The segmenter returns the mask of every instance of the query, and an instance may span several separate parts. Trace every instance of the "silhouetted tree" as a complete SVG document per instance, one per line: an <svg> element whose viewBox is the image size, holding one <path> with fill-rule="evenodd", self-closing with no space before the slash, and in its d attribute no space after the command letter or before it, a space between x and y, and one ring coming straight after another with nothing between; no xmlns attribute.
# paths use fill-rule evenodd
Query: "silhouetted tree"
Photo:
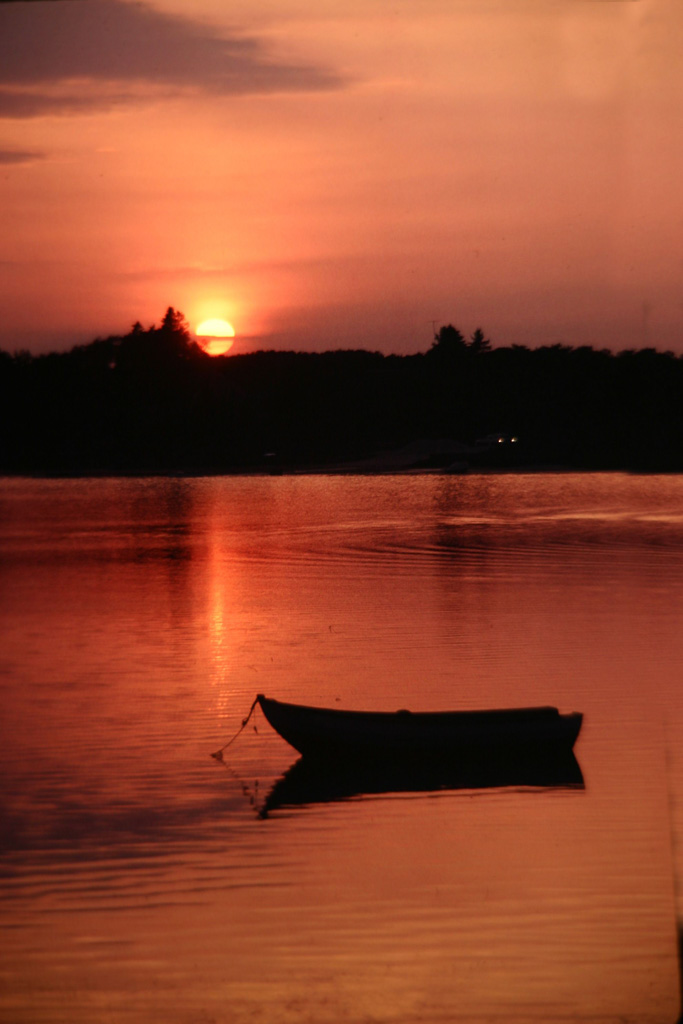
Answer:
<svg viewBox="0 0 683 1024"><path fill-rule="evenodd" d="M156 333L167 349L182 357L186 357L192 354L196 354L201 351L193 339L187 322L183 314L169 306Z"/></svg>
<svg viewBox="0 0 683 1024"><path fill-rule="evenodd" d="M161 326L160 330L166 333L189 334L189 326L182 313L169 306L162 320Z"/></svg>
<svg viewBox="0 0 683 1024"><path fill-rule="evenodd" d="M448 359L457 358L464 354L467 350L467 343L461 332L451 324L441 327L435 338L430 350L430 354Z"/></svg>
<svg viewBox="0 0 683 1024"><path fill-rule="evenodd" d="M478 354L491 351L491 343L485 336L481 328L477 328L473 334L470 343L468 347L470 352L474 354Z"/></svg>

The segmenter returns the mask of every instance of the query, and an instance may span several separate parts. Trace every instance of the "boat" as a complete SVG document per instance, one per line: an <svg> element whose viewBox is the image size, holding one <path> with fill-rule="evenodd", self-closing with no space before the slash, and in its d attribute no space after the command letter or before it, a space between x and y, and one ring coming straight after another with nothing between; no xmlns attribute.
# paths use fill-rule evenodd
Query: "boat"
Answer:
<svg viewBox="0 0 683 1024"><path fill-rule="evenodd" d="M551 758L571 752L581 729L583 715L577 712L562 714L554 707L534 707L501 709L431 712L415 712L400 710L393 712L332 709L283 702L258 694L256 700L269 724L282 738L307 759L342 764L422 765L458 761L485 764L493 759L507 763Z"/></svg>

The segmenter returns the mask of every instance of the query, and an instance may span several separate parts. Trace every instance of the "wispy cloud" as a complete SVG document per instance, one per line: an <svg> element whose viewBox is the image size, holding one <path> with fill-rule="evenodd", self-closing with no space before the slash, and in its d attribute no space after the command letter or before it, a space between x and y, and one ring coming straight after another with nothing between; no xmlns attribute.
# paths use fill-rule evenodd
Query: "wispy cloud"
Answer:
<svg viewBox="0 0 683 1024"><path fill-rule="evenodd" d="M302 271L319 269L336 270L354 261L349 256L323 256L312 258L294 258L283 260L262 260L258 261L248 260L222 266L195 266L149 267L143 269L120 272L118 276L127 280L179 280L183 281L196 280L220 280L239 275L287 273L298 273Z"/></svg>
<svg viewBox="0 0 683 1024"><path fill-rule="evenodd" d="M70 1L59 3L0 3L0 116L24 118L48 114L71 114L147 100L151 96L191 91L230 96L291 91L316 91L342 87L343 80L332 71L308 65L288 63L271 54L260 39L236 33L225 35L205 25L122 0L91 0L87 3Z"/></svg>
<svg viewBox="0 0 683 1024"><path fill-rule="evenodd" d="M31 163L40 160L45 159L45 154L37 151L28 151L0 149L0 165L22 164ZM0 0L0 2L7 2L7 0Z"/></svg>

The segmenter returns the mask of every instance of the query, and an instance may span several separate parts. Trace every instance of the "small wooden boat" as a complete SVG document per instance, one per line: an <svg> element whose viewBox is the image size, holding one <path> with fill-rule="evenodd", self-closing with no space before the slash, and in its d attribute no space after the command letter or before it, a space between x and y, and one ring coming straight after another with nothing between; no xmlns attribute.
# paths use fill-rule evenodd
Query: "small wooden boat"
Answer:
<svg viewBox="0 0 683 1024"><path fill-rule="evenodd" d="M307 758L329 761L422 763L465 758L470 762L477 759L547 757L570 752L579 734L583 716L579 713L560 714L555 707L537 707L490 710L436 712L412 712L405 710L386 712L329 709L281 702L259 694L256 699L270 725L293 747Z"/></svg>

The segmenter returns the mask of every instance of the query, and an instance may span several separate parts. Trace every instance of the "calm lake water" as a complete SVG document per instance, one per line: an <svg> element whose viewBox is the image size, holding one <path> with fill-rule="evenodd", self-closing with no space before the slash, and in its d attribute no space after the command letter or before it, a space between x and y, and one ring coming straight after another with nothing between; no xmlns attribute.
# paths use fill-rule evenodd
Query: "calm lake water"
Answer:
<svg viewBox="0 0 683 1024"><path fill-rule="evenodd" d="M450 1022L674 1022L679 1010L677 927L683 908L683 477L527 475L0 481L1 778L0 1018L3 1022L165 1024L432 1024ZM362 795L346 800L287 805L259 817L267 794L297 756L267 725L259 710L220 763L209 755L238 729L256 694L342 708L431 709L550 704L586 715L576 749L586 786L518 787Z"/></svg>

